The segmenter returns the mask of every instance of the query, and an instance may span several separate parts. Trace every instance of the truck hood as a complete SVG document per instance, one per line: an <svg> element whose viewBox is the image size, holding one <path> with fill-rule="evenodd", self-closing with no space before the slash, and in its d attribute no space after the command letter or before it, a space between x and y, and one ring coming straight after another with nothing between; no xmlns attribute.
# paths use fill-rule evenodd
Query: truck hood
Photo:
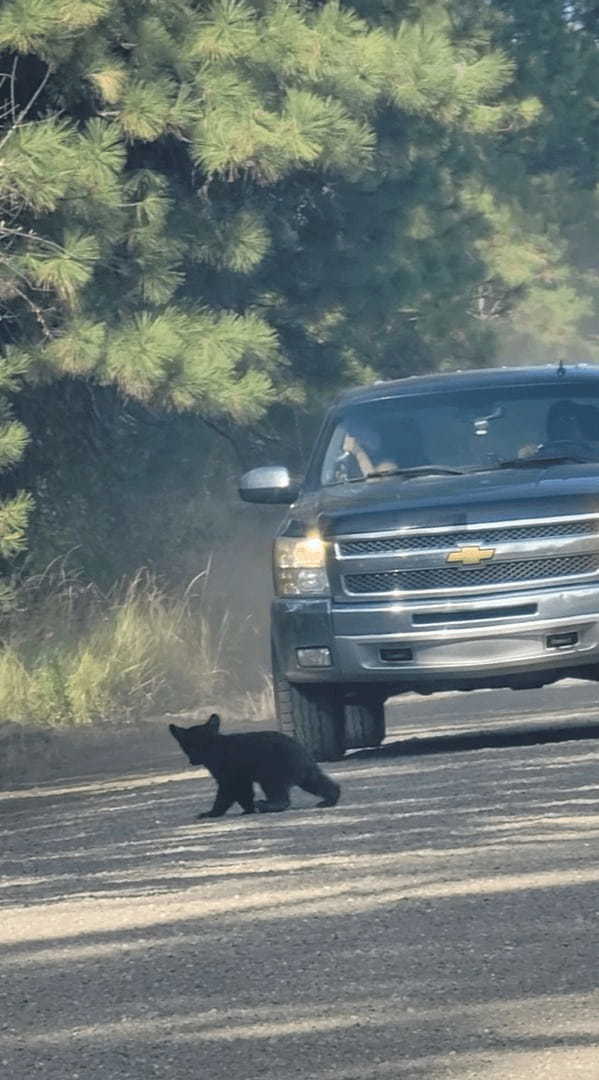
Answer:
<svg viewBox="0 0 599 1080"><path fill-rule="evenodd" d="M299 535L316 525L323 537L345 534L378 532L403 528L419 528L473 524L599 512L599 462L592 463L504 469L458 475L399 477L385 477L323 488L318 493L305 493L291 510L281 531L288 535Z"/></svg>

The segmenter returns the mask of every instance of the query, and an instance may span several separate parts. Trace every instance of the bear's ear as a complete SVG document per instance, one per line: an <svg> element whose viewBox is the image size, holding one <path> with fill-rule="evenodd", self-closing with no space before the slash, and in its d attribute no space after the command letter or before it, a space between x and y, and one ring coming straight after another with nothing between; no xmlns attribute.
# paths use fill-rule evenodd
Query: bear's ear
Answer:
<svg viewBox="0 0 599 1080"><path fill-rule="evenodd" d="M213 733L218 733L220 726L220 717L214 713L209 718L207 724L208 730Z"/></svg>
<svg viewBox="0 0 599 1080"><path fill-rule="evenodd" d="M170 733L180 742L180 734L179 736L180 729L174 724L170 722L169 727Z"/></svg>

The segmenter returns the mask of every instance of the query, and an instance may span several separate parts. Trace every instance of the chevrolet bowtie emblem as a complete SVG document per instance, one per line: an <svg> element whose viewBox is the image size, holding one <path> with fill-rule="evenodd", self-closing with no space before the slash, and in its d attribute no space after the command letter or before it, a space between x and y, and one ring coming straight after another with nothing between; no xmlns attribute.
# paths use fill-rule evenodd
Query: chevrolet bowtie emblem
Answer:
<svg viewBox="0 0 599 1080"><path fill-rule="evenodd" d="M495 548L482 548L478 546L464 546L448 554L446 561L450 563L459 563L463 565L477 565L494 557L495 553Z"/></svg>

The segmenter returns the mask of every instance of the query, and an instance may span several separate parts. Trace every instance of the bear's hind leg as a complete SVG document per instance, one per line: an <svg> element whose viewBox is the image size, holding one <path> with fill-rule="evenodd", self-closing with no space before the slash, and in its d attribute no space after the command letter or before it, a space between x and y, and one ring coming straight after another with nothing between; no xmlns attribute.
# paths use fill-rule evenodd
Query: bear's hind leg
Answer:
<svg viewBox="0 0 599 1080"><path fill-rule="evenodd" d="M286 810L290 807L289 786L280 782L274 782L266 781L261 783L266 798L257 802L256 806L260 813L275 812L281 812Z"/></svg>
<svg viewBox="0 0 599 1080"><path fill-rule="evenodd" d="M335 806L339 799L341 790L338 784L334 781L315 764L302 780L299 786L304 790L312 794L321 796L321 801L316 805L319 807L326 807Z"/></svg>

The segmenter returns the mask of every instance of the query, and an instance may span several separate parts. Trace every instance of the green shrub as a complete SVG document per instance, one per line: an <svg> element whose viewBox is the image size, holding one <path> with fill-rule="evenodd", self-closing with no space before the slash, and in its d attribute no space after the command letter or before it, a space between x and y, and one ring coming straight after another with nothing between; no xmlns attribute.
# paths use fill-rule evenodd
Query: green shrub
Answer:
<svg viewBox="0 0 599 1080"><path fill-rule="evenodd" d="M208 572L199 575L183 593L166 592L152 575L142 572L107 596L60 573L27 582L20 590L18 608L6 625L4 649L0 653L0 722L36 723L45 725L84 724L103 717L133 717L160 711L182 711L195 708L220 690L231 690L231 677L225 669L225 655L235 648L235 639L227 613L210 618L204 584Z"/></svg>

